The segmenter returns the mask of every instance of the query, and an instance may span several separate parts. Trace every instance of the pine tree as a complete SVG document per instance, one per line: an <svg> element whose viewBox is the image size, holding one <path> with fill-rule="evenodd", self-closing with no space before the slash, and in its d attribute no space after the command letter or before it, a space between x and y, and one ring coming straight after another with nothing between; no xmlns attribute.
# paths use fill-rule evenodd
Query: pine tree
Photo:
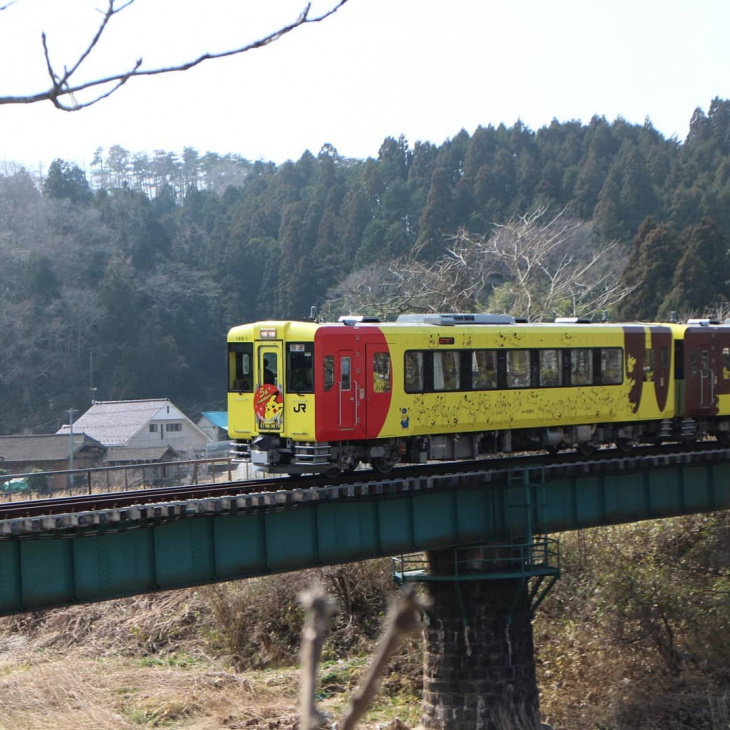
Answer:
<svg viewBox="0 0 730 730"><path fill-rule="evenodd" d="M50 164L48 175L43 183L43 193L49 197L59 200L67 200L73 203L88 204L93 200L93 194L83 171L77 166L60 159L56 159Z"/></svg>
<svg viewBox="0 0 730 730"><path fill-rule="evenodd" d="M656 318L666 295L672 285L676 264L682 253L681 241L675 231L665 224L660 224L649 218L642 223L634 240L631 255L622 276L622 285L634 287L619 306L619 317L630 320L652 320Z"/></svg>
<svg viewBox="0 0 730 730"><path fill-rule="evenodd" d="M725 302L728 296L728 279L730 275L728 268L728 240L720 234L713 220L704 217L700 223L686 230L683 235L685 250L675 270L671 287L659 313L666 317L671 311L689 311L701 314L713 306Z"/></svg>

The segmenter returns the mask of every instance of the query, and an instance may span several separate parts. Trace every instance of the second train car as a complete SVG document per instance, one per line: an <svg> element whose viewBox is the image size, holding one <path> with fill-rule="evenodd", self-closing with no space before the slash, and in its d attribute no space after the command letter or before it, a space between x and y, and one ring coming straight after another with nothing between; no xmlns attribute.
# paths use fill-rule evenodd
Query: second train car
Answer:
<svg viewBox="0 0 730 730"><path fill-rule="evenodd" d="M228 334L228 394L229 434L237 456L270 473L322 473L333 477L364 462L385 474L397 463L472 458L491 453L541 449L577 448L586 453L607 442L628 450L638 442L689 441L711 435L725 442L730 441L730 327L711 324L599 323L566 322L523 324L506 315L478 314L405 315L390 323L359 317L344 317L338 322L265 321L233 327Z"/></svg>

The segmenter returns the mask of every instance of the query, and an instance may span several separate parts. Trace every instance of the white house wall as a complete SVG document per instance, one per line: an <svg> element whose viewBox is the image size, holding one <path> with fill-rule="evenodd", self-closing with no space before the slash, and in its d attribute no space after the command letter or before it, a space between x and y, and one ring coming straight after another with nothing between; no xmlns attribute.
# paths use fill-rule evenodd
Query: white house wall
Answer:
<svg viewBox="0 0 730 730"><path fill-rule="evenodd" d="M208 440L206 436L197 429L191 428L189 424L182 421L151 421L139 433L134 436L124 445L128 448L155 447L165 444L170 446L178 452L187 454L192 456L195 452L204 452ZM182 431L168 431L165 427L169 424L182 424ZM150 424L157 425L157 431L152 433L149 429Z"/></svg>

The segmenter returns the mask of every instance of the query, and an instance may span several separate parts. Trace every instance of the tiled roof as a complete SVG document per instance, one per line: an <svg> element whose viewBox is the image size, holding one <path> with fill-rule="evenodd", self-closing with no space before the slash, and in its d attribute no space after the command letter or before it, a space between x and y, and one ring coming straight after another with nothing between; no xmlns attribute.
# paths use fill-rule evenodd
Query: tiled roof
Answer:
<svg viewBox="0 0 730 730"><path fill-rule="evenodd" d="M65 460L69 458L70 448L70 439L69 434L62 435L56 434L47 434L45 435L24 435L0 436L0 456L7 462L48 462ZM73 435L74 453L77 454L82 448L92 446L102 451L105 450L101 443L79 431Z"/></svg>
<svg viewBox="0 0 730 730"><path fill-rule="evenodd" d="M168 399L151 399L147 400L115 401L95 402L73 425L73 430L86 433L106 445L118 445L125 444L131 438L163 408L170 406L178 413L178 409L173 406ZM70 428L66 425L57 433L68 433Z"/></svg>

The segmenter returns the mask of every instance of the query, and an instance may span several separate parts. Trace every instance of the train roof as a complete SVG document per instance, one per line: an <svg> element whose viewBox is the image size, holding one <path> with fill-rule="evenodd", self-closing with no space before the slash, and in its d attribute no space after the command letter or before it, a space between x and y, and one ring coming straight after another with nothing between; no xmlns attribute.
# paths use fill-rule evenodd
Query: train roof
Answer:
<svg viewBox="0 0 730 730"><path fill-rule="evenodd" d="M667 322L593 322L578 318L560 318L553 322L530 323L505 314L479 313L422 313L402 315L394 322L381 321L375 317L352 315L342 316L338 322L324 322L289 320L268 320L238 325L230 330L228 336L229 341L253 338L258 340L262 330L269 330L271 339L312 339L319 328L377 328L385 332L393 332L397 330L427 329L431 327L450 328L457 330L489 329L493 327L501 329L538 331L575 329L579 331L614 331L628 327L649 326L671 329L676 336L681 336L687 329L710 326L715 327L715 323L692 323L683 324Z"/></svg>

